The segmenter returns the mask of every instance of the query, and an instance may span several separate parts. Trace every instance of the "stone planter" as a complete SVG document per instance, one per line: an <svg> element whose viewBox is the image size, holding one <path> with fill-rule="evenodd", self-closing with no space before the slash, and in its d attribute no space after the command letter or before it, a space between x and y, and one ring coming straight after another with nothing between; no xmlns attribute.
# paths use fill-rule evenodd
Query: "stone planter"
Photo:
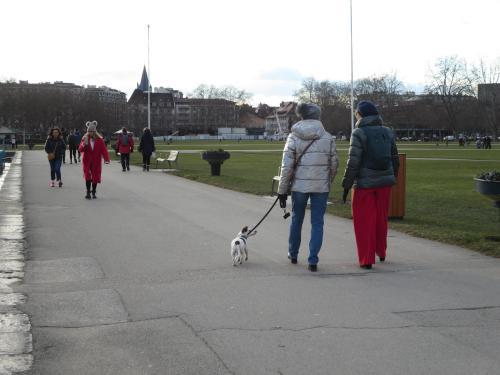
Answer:
<svg viewBox="0 0 500 375"><path fill-rule="evenodd" d="M490 199L496 202L495 206L499 207L498 204L500 204L500 181L490 181L482 179L475 178L475 190Z"/></svg>
<svg viewBox="0 0 500 375"><path fill-rule="evenodd" d="M499 222L500 220L500 181L491 181L478 178L475 178L475 190L484 196L492 200L493 200L493 206L499 210ZM486 236L486 240L495 241L500 242L500 236L495 235L493 236Z"/></svg>
<svg viewBox="0 0 500 375"><path fill-rule="evenodd" d="M230 153L222 150L216 151L206 151L202 153L202 159L207 161L210 165L211 169L211 176L220 176L221 166L225 160L230 159Z"/></svg>

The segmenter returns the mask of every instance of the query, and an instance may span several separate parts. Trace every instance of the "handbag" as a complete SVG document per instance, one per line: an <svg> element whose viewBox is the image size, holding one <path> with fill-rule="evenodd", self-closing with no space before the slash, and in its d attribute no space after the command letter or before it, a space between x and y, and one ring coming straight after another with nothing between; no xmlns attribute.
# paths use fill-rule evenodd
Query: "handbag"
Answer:
<svg viewBox="0 0 500 375"><path fill-rule="evenodd" d="M57 146L57 142L56 145L55 144L53 152L47 153L47 157L49 161L54 160L55 158L55 151Z"/></svg>

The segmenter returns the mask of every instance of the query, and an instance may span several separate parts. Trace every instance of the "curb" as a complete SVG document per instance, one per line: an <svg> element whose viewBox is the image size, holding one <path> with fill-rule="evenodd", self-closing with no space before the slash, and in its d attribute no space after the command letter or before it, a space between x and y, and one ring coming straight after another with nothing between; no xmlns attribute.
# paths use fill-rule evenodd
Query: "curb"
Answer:
<svg viewBox="0 0 500 375"><path fill-rule="evenodd" d="M33 364L31 324L28 316L16 307L25 303L26 297L22 294L13 292L12 285L23 281L25 262L24 255L25 249L24 226L24 215L22 195L22 151L18 151L10 164L6 164L6 167L0 179L0 206L1 210L0 219L0 374L11 374L29 370Z"/></svg>

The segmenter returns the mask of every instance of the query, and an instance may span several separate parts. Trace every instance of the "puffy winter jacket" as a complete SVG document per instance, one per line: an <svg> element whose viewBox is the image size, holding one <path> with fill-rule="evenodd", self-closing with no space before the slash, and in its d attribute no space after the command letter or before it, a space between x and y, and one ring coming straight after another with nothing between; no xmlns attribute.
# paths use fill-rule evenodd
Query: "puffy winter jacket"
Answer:
<svg viewBox="0 0 500 375"><path fill-rule="evenodd" d="M289 187L293 174L295 161L303 152L310 143L314 141L301 158L296 169L294 178L292 182L291 191L306 193L321 193L330 191L331 184L337 172L338 164L338 160L335 142L333 138L324 128L322 124L319 120L301 120L293 126L289 135L284 149L281 170L280 181L278 189L278 194L285 194L289 192Z"/></svg>
<svg viewBox="0 0 500 375"><path fill-rule="evenodd" d="M46 141L45 147L45 151L47 154L50 153L55 153L55 159L62 159L66 149L66 145L64 141L61 137L55 140L51 137L48 137Z"/></svg>
<svg viewBox="0 0 500 375"><path fill-rule="evenodd" d="M365 117L359 120L357 124L357 128L352 133L347 164L342 182L343 189L350 189L353 185L358 188L374 188L395 185L399 167L399 158L394 136L392 130L387 127L383 126L383 121L379 115Z"/></svg>

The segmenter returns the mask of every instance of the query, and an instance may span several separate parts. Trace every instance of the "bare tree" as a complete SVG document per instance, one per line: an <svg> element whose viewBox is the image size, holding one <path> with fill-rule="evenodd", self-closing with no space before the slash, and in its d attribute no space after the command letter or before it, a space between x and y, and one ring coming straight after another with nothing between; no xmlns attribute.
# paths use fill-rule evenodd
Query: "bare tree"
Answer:
<svg viewBox="0 0 500 375"><path fill-rule="evenodd" d="M303 80L301 89L294 93L294 96L299 100L297 101L303 102L316 103L315 92L315 87L318 82L312 77L310 77Z"/></svg>
<svg viewBox="0 0 500 375"><path fill-rule="evenodd" d="M357 81L355 85L355 94L358 96L364 96L382 105L393 105L397 96L400 94L404 86L395 73L385 74L380 76L376 76L363 78Z"/></svg>
<svg viewBox="0 0 500 375"><path fill-rule="evenodd" d="M218 88L213 85L200 84L193 92L189 95L195 98L214 99L224 99L228 100L233 101L240 105L246 103L252 96L252 94L243 90L237 88L233 86L225 86Z"/></svg>
<svg viewBox="0 0 500 375"><path fill-rule="evenodd" d="M463 102L470 98L474 93L470 76L468 73L467 64L456 56L448 56L437 60L433 69L430 70L429 76L431 81L425 88L426 93L438 96L446 112L448 124L449 128L457 133L459 115L463 106Z"/></svg>

